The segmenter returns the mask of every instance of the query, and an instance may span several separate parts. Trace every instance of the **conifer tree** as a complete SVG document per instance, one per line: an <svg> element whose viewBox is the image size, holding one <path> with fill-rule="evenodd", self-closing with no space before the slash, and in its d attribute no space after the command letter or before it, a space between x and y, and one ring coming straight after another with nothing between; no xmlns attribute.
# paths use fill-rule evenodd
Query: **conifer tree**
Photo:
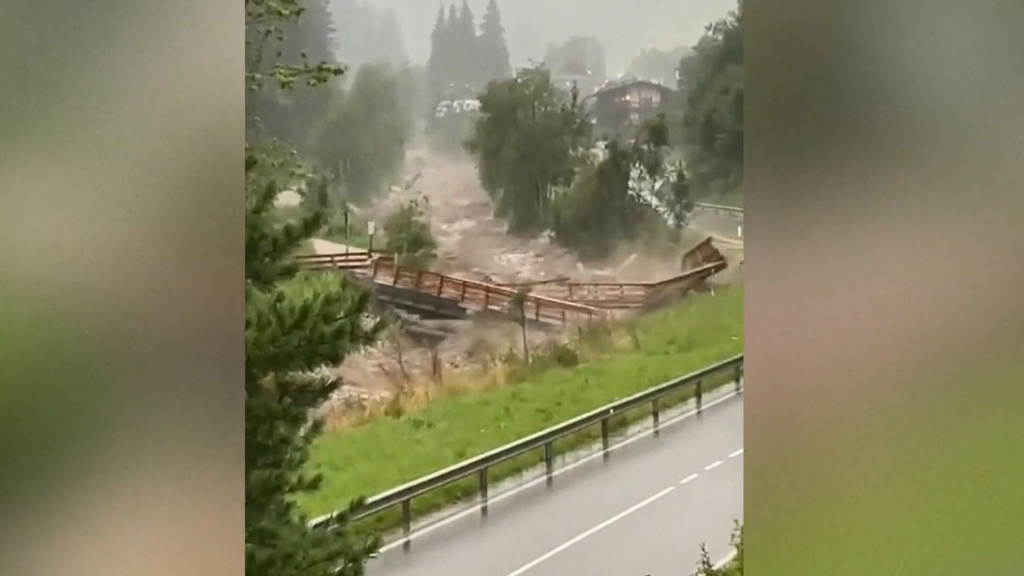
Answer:
<svg viewBox="0 0 1024 576"><path fill-rule="evenodd" d="M446 28L444 57L445 65L445 83L446 89L450 86L457 89L461 87L463 70L462 62L463 56L460 40L459 26L460 20L458 11L455 4L450 5Z"/></svg>
<svg viewBox="0 0 1024 576"><path fill-rule="evenodd" d="M295 498L319 488L320 477L306 471L311 443L321 431L321 423L311 420L311 413L328 400L341 384L336 380L314 374L323 365L337 365L353 350L374 340L380 327L366 327L362 317L369 307L369 294L337 275L299 276L291 254L322 227L322 216L317 212L283 225L275 218L273 201L292 172L286 160L255 149L246 150L246 208L245 439L246 575L251 576L328 576L336 574L356 576L379 545L377 538L363 539L348 533L346 513L316 528L308 525L309 518L299 509Z"/></svg>
<svg viewBox="0 0 1024 576"><path fill-rule="evenodd" d="M435 101L440 100L445 85L446 67L447 25L446 15L443 3L441 3L431 35L431 50L427 65L428 86L431 98Z"/></svg>
<svg viewBox="0 0 1024 576"><path fill-rule="evenodd" d="M385 48L387 56L385 61L394 66L402 66L408 62L408 58L397 17L395 11L389 8L383 12L381 20L381 26L379 39Z"/></svg>
<svg viewBox="0 0 1024 576"><path fill-rule="evenodd" d="M254 146L247 142L245 169L245 316L245 560L247 576L358 576L363 574L365 561L379 548L379 539L356 537L348 530L346 513L313 527L296 503L297 496L318 489L319 477L307 471L310 447L322 426L310 416L339 388L340 382L316 374L323 365L338 365L349 352L374 340L382 327L365 319L370 295L339 275L300 275L292 254L321 228L325 219L316 202L307 202L309 213L291 221L283 221L275 205L279 192L309 178L296 154L280 143ZM339 66L323 63L268 61L266 55L278 52L261 41L297 19L299 5L296 0L280 0L272 7L257 0L246 0L247 85L255 95L267 84L284 91L292 84L320 85L343 72ZM327 190L321 181L311 198L322 200Z"/></svg>
<svg viewBox="0 0 1024 576"><path fill-rule="evenodd" d="M467 0L463 0L459 14L459 18L455 34L457 44L458 72L460 88L467 86L475 91L480 83L481 76L480 71L480 52L477 46L477 38L475 18Z"/></svg>
<svg viewBox="0 0 1024 576"><path fill-rule="evenodd" d="M508 79L512 74L509 54L505 38L505 31L501 19L500 11L496 0L490 0L482 19L480 41L480 49L482 64L482 78L484 83L496 80Z"/></svg>

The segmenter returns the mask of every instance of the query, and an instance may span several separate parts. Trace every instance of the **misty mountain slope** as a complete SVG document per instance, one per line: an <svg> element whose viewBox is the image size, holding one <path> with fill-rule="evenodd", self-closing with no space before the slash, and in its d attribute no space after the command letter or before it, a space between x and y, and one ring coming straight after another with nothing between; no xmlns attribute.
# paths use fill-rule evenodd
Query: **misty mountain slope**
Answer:
<svg viewBox="0 0 1024 576"><path fill-rule="evenodd" d="M724 16L737 5L734 0L498 0L513 66L525 65L528 58L541 59L549 42L561 42L574 35L595 36L604 46L607 53L609 74L624 72L631 59L644 48L669 49L679 45L693 46L700 37L706 24ZM431 30L440 3L428 0L368 0L372 5L395 10L410 60L424 63L429 55ZM468 0L474 14L482 14L488 0Z"/></svg>

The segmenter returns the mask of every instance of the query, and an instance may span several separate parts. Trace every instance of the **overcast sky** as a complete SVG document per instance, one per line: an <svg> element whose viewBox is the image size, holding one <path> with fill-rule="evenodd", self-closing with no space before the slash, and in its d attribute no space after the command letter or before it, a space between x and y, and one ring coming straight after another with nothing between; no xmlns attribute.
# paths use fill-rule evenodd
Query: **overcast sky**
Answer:
<svg viewBox="0 0 1024 576"><path fill-rule="evenodd" d="M624 71L631 59L644 48L668 49L680 45L692 46L700 38L707 23L724 16L736 6L736 0L498 0L506 31L506 37L513 66L525 65L530 57L540 61L548 42L560 42L574 35L595 36L606 48L609 74L616 74ZM440 3L434 0L368 0L373 5L396 9L408 55L414 62L425 62L429 54L429 38ZM488 0L469 0L469 5L478 19L483 12ZM462 0L454 0L461 7Z"/></svg>

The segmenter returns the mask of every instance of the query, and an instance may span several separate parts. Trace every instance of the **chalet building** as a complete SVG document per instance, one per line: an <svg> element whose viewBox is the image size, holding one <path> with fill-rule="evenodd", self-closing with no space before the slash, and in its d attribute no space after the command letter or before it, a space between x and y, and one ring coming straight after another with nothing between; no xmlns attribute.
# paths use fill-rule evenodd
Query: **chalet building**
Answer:
<svg viewBox="0 0 1024 576"><path fill-rule="evenodd" d="M658 83L644 80L633 80L602 88L588 98L588 106L594 118L596 135L632 137L634 130L647 120L656 117L668 103L674 91L670 88Z"/></svg>

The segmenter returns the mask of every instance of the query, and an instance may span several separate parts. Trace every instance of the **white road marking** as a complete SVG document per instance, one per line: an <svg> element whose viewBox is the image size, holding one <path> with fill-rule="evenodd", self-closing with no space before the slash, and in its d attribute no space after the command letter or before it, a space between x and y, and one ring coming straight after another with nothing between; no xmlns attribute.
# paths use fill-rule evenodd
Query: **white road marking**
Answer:
<svg viewBox="0 0 1024 576"><path fill-rule="evenodd" d="M450 524L480 510L482 504L476 504L450 516L412 532L408 537L400 538L384 546L379 551L379 555L399 547L407 540L411 540L418 536L425 535ZM542 475L537 478L489 498L490 505L513 496L546 480L546 476ZM552 472L552 477L556 477L588 462L603 456L602 452L599 450L594 453L559 468ZM629 445L652 434L653 428L625 439L609 447L609 452ZM697 414L698 410L694 409L662 422L658 427L663 428L682 421ZM721 397L703 405L704 410L741 395L734 391L730 391ZM330 516L326 515L313 520L314 523Z"/></svg>
<svg viewBox="0 0 1024 576"><path fill-rule="evenodd" d="M705 467L705 471L709 471L717 467L723 463L722 459L717 461L712 463Z"/></svg>
<svg viewBox="0 0 1024 576"><path fill-rule="evenodd" d="M648 505L671 492L676 487L668 487L660 492L629 508L580 534L510 573L506 576L519 576L536 566L576 544L588 537Z"/></svg>
<svg viewBox="0 0 1024 576"><path fill-rule="evenodd" d="M686 484L690 482L698 477L698 474L694 473L680 481L679 484L681 485Z"/></svg>
<svg viewBox="0 0 1024 576"><path fill-rule="evenodd" d="M733 458L743 454L744 450L742 447L729 455L730 458Z"/></svg>

